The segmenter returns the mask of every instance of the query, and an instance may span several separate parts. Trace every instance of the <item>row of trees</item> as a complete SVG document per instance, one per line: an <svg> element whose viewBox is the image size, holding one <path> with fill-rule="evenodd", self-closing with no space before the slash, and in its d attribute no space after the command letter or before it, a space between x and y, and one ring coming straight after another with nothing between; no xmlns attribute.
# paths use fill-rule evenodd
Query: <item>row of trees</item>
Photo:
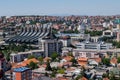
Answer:
<svg viewBox="0 0 120 80"><path fill-rule="evenodd" d="M90 34L90 36L101 36L102 35L102 31L91 31L85 30L85 34Z"/></svg>
<svg viewBox="0 0 120 80"><path fill-rule="evenodd" d="M14 44L10 44L8 45L2 45L0 48L0 49L3 53L4 54L6 59L9 61L10 59L10 55L12 52L16 52L14 53L19 52L24 52L27 48L29 50L33 49L32 46L24 44L20 44L18 45Z"/></svg>
<svg viewBox="0 0 120 80"><path fill-rule="evenodd" d="M73 32L73 30L63 31L63 33L74 33L78 34L79 32L76 28Z"/></svg>
<svg viewBox="0 0 120 80"><path fill-rule="evenodd" d="M110 58L103 58L102 61L103 64L107 66L111 65L110 64ZM120 57L118 57L117 60L118 63L120 63Z"/></svg>

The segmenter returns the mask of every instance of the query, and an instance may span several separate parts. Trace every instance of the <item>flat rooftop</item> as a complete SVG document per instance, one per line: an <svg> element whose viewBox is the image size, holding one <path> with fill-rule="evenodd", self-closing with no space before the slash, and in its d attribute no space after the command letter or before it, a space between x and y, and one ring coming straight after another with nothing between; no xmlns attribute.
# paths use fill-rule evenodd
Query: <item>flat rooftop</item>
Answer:
<svg viewBox="0 0 120 80"><path fill-rule="evenodd" d="M15 72L22 72L30 69L31 68L23 67L19 67L21 68L16 68L12 70Z"/></svg>

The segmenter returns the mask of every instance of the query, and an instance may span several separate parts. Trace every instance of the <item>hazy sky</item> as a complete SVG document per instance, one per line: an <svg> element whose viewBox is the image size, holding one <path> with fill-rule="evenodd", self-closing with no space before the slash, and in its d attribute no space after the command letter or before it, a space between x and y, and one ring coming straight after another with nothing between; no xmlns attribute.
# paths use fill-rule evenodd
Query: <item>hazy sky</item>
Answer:
<svg viewBox="0 0 120 80"><path fill-rule="evenodd" d="M17 15L42 15L40 14L45 15L113 15L120 14L120 0L1 0L0 3L0 16Z"/></svg>

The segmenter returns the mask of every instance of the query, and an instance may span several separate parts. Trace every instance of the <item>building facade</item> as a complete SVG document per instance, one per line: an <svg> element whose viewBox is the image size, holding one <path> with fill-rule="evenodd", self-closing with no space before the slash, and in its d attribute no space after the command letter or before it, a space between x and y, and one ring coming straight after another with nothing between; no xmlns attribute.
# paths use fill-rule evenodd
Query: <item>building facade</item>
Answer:
<svg viewBox="0 0 120 80"><path fill-rule="evenodd" d="M20 52L16 54L17 53L14 53L10 54L10 61L14 63L15 62L20 62L27 58L28 58L29 55L34 55L36 57L40 56L44 57L45 55L44 56L44 51L40 50L30 50L32 51L24 52Z"/></svg>
<svg viewBox="0 0 120 80"><path fill-rule="evenodd" d="M21 68L17 68L13 69L13 79L11 80L32 80L32 70L26 67L19 67Z"/></svg>
<svg viewBox="0 0 120 80"><path fill-rule="evenodd" d="M56 39L45 39L43 40L42 41L42 45L43 47L41 48L44 48L45 55L46 57L51 56L52 53L56 52L60 54L62 51L62 42Z"/></svg>
<svg viewBox="0 0 120 80"><path fill-rule="evenodd" d="M79 49L89 49L100 50L104 50L111 49L112 48L112 44L110 43L98 42L94 43L96 42L92 42L86 41L87 42L83 42L76 44L76 47Z"/></svg>

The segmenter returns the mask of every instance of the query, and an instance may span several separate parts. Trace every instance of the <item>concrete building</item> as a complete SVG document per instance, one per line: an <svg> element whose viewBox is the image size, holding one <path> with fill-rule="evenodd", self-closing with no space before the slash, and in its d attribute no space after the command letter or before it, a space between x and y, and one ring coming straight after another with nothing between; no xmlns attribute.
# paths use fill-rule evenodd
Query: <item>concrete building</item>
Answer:
<svg viewBox="0 0 120 80"><path fill-rule="evenodd" d="M90 36L90 41L93 42L99 42L101 40L101 36L92 36L91 38Z"/></svg>
<svg viewBox="0 0 120 80"><path fill-rule="evenodd" d="M11 80L32 80L32 70L30 68L24 67L19 67L21 68L17 68L13 69L13 79Z"/></svg>
<svg viewBox="0 0 120 80"><path fill-rule="evenodd" d="M83 39L89 40L90 38L90 34L85 34L81 33L77 34L73 33L69 34L70 33L62 33L55 35L59 37L62 36L70 36L71 40L71 42L74 41L78 40Z"/></svg>
<svg viewBox="0 0 120 80"><path fill-rule="evenodd" d="M113 32L110 30L105 30L107 31L103 31L103 36L110 37L112 37L113 36Z"/></svg>
<svg viewBox="0 0 120 80"><path fill-rule="evenodd" d="M44 57L44 51L40 50L30 50L32 51L24 52L14 53L10 54L10 61L14 63L15 62L20 62L27 58L28 58L29 55L34 55L35 57L42 56Z"/></svg>
<svg viewBox="0 0 120 80"><path fill-rule="evenodd" d="M80 58L80 57L93 58L99 58L99 54L98 56L97 52L91 52L93 51L89 52L91 51L88 52L84 51L80 51L76 49L74 49L73 52L73 57L74 55L76 59Z"/></svg>
<svg viewBox="0 0 120 80"><path fill-rule="evenodd" d="M77 43L76 46L78 49L89 49L100 50L104 50L111 49L112 48L112 44L111 43L97 42L96 43L94 42L84 41L86 42Z"/></svg>
<svg viewBox="0 0 120 80"><path fill-rule="evenodd" d="M45 55L46 57L51 56L52 53L55 52L56 52L60 54L62 51L62 42L56 39L46 39L42 40L42 47L43 45L42 49L44 49Z"/></svg>
<svg viewBox="0 0 120 80"><path fill-rule="evenodd" d="M63 37L59 40L63 43L63 47L69 47L71 43L71 40L69 36L65 36Z"/></svg>
<svg viewBox="0 0 120 80"><path fill-rule="evenodd" d="M43 50L44 50L46 58L47 57L52 56L50 55L54 52L57 52L59 55L62 51L62 46L63 46L61 41L59 40L58 39L52 32L52 30L50 30L50 32L45 38L39 39L40 49Z"/></svg>

